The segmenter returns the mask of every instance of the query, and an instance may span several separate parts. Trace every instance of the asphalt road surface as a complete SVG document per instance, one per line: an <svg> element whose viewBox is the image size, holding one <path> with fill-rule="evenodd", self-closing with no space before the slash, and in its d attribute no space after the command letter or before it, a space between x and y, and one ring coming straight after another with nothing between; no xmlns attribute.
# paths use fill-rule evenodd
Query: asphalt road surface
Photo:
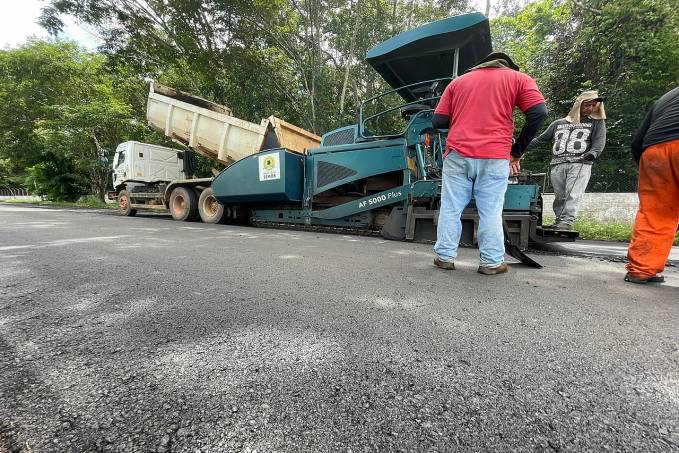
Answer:
<svg viewBox="0 0 679 453"><path fill-rule="evenodd" d="M0 204L0 452L139 451L225 452L502 451L675 451L679 450L679 270L668 267L666 284L631 285L623 282L623 264L590 258L534 255L545 267L541 271L513 264L509 274L492 277L476 274L477 250L462 249L455 272L433 268L430 246L340 235L177 222L158 216L121 217L94 212L23 207Z"/></svg>

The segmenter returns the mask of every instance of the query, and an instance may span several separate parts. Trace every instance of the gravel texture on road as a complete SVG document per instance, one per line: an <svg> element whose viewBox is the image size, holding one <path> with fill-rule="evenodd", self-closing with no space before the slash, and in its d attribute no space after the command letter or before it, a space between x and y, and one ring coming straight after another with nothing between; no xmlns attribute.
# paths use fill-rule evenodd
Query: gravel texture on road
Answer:
<svg viewBox="0 0 679 453"><path fill-rule="evenodd" d="M583 258L536 255L545 268L537 271L515 263L508 274L492 277L476 274L478 250L462 249L453 272L433 267L431 246L371 238L170 221L167 216L120 217L85 211L0 205L0 452L157 452L570 451L679 451L679 270L668 267L666 284L635 285L624 283L622 264Z"/></svg>

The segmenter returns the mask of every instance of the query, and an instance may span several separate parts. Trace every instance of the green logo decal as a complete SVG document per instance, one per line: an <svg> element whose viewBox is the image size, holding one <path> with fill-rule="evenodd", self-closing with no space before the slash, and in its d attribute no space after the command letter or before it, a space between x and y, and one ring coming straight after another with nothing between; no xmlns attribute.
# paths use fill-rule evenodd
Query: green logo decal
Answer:
<svg viewBox="0 0 679 453"><path fill-rule="evenodd" d="M264 160L262 165L264 170L269 171L273 170L275 167L275 157L271 155L270 156L266 156Z"/></svg>

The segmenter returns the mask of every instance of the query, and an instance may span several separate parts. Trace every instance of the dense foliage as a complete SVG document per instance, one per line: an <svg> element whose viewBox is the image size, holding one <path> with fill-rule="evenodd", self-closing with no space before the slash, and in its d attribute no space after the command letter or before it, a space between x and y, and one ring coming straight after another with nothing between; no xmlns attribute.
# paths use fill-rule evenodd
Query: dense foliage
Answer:
<svg viewBox="0 0 679 453"><path fill-rule="evenodd" d="M52 0L43 11L41 24L56 34L66 13L95 29L104 42L96 52L88 52L71 43L31 41L20 47L0 52L0 186L22 186L55 199L71 199L88 192L102 197L109 175L106 168L117 143L132 139L163 143L164 139L145 127L145 98L149 78L229 106L237 117L256 122L273 114L319 134L354 122L357 103L385 89L378 75L362 61L369 48L391 36L423 23L470 10L466 0L275 0L271 1L217 0L122 0L118 1ZM531 2L506 0L489 5L496 15L491 24L495 47L510 52L525 71L535 77L547 98L552 118L563 117L580 89L597 88L607 99L609 141L603 157L595 167L592 188L599 191L632 190L636 171L628 151L630 137L652 100L679 83L679 14L672 0L623 0L615 2L600 0L542 0ZM544 172L550 152L544 150L528 155L525 167Z"/></svg>
<svg viewBox="0 0 679 453"><path fill-rule="evenodd" d="M613 2L602 0L572 1L543 0L530 4L516 15L501 17L495 20L492 27L495 48L504 48L517 59L521 67L536 79L548 101L551 120L566 116L575 97L583 90L596 88L605 99L608 135L606 149L593 168L590 190L602 192L635 191L636 166L630 156L629 146L631 138L645 113L654 100L679 84L679 13L674 0L620 0ZM526 166L535 170L547 169L550 152L545 151L526 156Z"/></svg>

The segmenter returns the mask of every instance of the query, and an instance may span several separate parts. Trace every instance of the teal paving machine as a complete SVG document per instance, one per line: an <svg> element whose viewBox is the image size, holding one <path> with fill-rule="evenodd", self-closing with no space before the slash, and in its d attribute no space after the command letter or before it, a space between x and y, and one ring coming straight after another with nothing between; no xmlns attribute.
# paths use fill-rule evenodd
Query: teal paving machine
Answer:
<svg viewBox="0 0 679 453"><path fill-rule="evenodd" d="M322 136L320 147L301 154L281 148L266 150L239 161L222 171L212 184L215 197L232 219L240 219L263 226L354 232L358 234L378 234L388 239L410 241L435 241L441 189L441 171L447 131L432 128L433 111L445 87L453 78L469 69L492 51L488 18L479 13L472 13L433 22L403 33L376 46L368 52L366 60L393 89L363 102L359 108L358 123L329 132ZM573 240L573 236L564 236L542 228L542 201L540 187L521 176L510 181L504 203L505 235L508 253L523 261L525 256L521 252L533 244L558 240ZM473 199L462 215L463 230L461 244L475 246L478 216Z"/></svg>

